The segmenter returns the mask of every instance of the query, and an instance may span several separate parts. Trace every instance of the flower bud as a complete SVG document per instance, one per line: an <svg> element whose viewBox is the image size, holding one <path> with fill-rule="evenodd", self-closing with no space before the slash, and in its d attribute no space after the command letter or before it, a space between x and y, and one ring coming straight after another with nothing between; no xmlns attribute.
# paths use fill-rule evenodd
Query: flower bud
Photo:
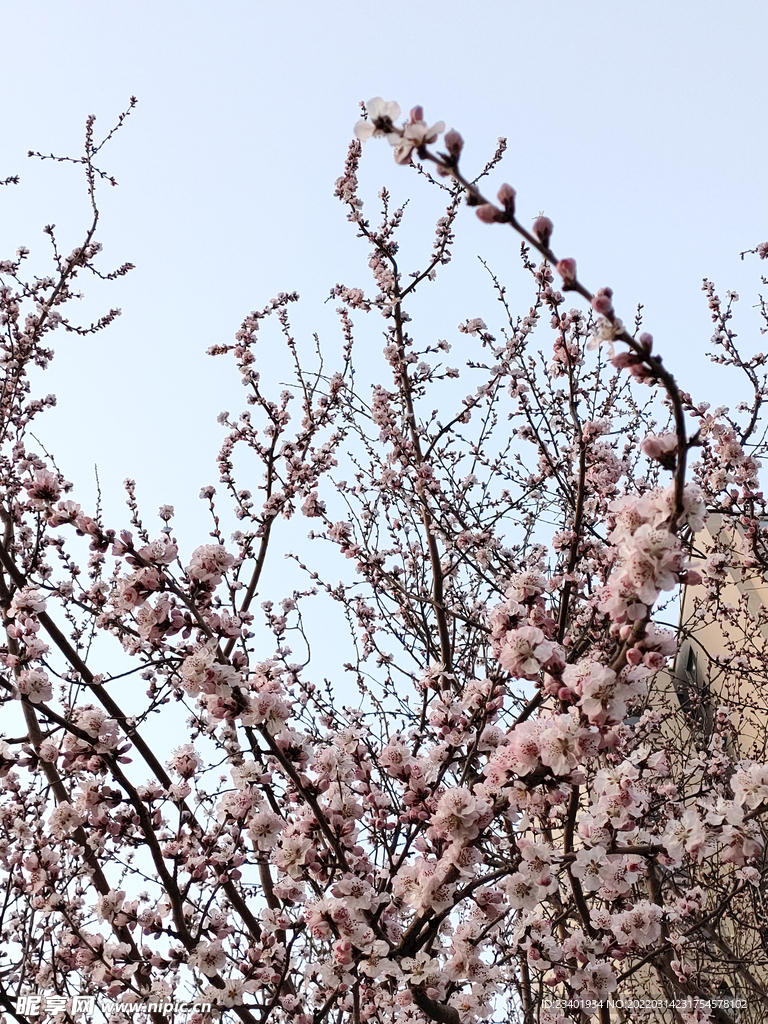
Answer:
<svg viewBox="0 0 768 1024"><path fill-rule="evenodd" d="M345 966L351 963L353 959L352 945L350 941L338 939L333 946L333 957L337 964L341 966Z"/></svg>
<svg viewBox="0 0 768 1024"><path fill-rule="evenodd" d="M576 261L571 258L561 259L556 265L556 268L563 280L563 286L565 290L572 289L576 281Z"/></svg>
<svg viewBox="0 0 768 1024"><path fill-rule="evenodd" d="M543 245L548 246L553 231L554 225L550 218L544 216L540 216L534 221L533 228L533 232L541 243Z"/></svg>
<svg viewBox="0 0 768 1024"><path fill-rule="evenodd" d="M659 462L665 469L674 470L677 461L678 439L675 433L668 433L660 435L650 435L644 439L641 445L642 452L652 459Z"/></svg>
<svg viewBox="0 0 768 1024"><path fill-rule="evenodd" d="M464 141L460 133L452 129L444 135L444 142L447 152L457 160L460 155L464 145Z"/></svg>
<svg viewBox="0 0 768 1024"><path fill-rule="evenodd" d="M410 114L410 119L412 123L423 121L424 117L424 113L423 108L420 104L411 109Z"/></svg>
<svg viewBox="0 0 768 1024"><path fill-rule="evenodd" d="M599 288L597 292L593 297L591 301L591 305L595 311L602 315L607 316L613 313L613 309L612 298L613 292L611 288Z"/></svg>
<svg viewBox="0 0 768 1024"><path fill-rule="evenodd" d="M498 200L501 204L508 215L514 215L515 209L515 204L516 190L509 185L505 183L500 188L497 195Z"/></svg>
<svg viewBox="0 0 768 1024"><path fill-rule="evenodd" d="M481 221L488 224L502 221L505 215L494 204L486 203L479 206L476 210L476 214Z"/></svg>

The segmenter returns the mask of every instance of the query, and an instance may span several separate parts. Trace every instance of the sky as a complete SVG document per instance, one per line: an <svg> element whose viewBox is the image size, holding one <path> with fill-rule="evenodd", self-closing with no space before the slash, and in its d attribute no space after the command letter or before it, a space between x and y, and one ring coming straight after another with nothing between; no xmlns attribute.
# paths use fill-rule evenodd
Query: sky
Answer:
<svg viewBox="0 0 768 1024"><path fill-rule="evenodd" d="M217 482L218 412L244 409L233 364L204 355L209 345L229 342L243 317L281 291L300 291L296 336L308 346L314 330L334 346L339 336L328 291L337 281L369 288L367 256L333 194L361 102L379 94L460 130L466 141L464 167L480 169L502 135L509 139L508 156L491 181L516 187L519 217L528 224L542 210L556 222L553 243L559 255L575 257L587 286L612 285L618 312L629 322L639 302L659 350L690 391L717 404L732 402L731 384L705 364L710 327L700 282L705 275L741 294L737 327L748 351L760 344L755 311L761 266L738 255L768 238L765 168L768 164L768 7L763 0L590 0L401 2L273 0L132 0L123 4L92 0L3 0L1 178L19 173L21 185L0 190L0 258L25 243L41 261L47 251L42 225L55 221L64 250L77 245L88 217L87 199L76 167L29 160L27 150L78 155L86 114L97 115L97 131L108 129L133 94L139 106L104 155L104 166L121 184L101 191L105 267L132 261L137 269L115 284L88 286L83 318L119 305L123 316L108 332L91 339L56 335L56 360L38 387L57 393L59 405L37 428L84 507L93 500L96 464L110 524L124 525L120 487L126 476L139 480L139 498L151 514L162 502L176 505L178 533L193 547L207 538L199 487ZM428 337L446 337L468 316L497 317L478 254L489 260L524 315L529 294L516 257L518 243L496 226L481 225L467 209L458 220L458 258L418 324ZM373 214L382 183L400 200L410 196L406 241L415 264L430 248L435 201L416 174L395 166L387 143L370 142L364 155L363 192ZM380 322L363 325L364 345L379 347Z"/></svg>

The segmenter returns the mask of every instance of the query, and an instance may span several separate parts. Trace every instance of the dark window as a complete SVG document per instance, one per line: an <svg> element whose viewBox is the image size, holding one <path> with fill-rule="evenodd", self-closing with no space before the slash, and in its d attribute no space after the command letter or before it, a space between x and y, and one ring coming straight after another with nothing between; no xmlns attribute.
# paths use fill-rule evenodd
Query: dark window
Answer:
<svg viewBox="0 0 768 1024"><path fill-rule="evenodd" d="M676 671L674 680L675 688L681 708L691 723L695 732L707 739L711 732L713 719L708 685L699 670L696 653L693 646L689 646L680 660L680 668Z"/></svg>

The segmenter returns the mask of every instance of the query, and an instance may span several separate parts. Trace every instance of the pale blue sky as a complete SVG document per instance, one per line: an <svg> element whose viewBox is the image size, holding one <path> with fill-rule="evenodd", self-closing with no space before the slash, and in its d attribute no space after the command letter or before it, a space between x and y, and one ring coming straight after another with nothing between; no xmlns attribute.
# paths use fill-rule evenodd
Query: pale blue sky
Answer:
<svg viewBox="0 0 768 1024"><path fill-rule="evenodd" d="M768 7L763 0L652 0L416 2L170 2L166 0L3 0L1 176L20 173L22 185L0 192L0 256L10 255L20 242L44 252L43 223L56 221L65 247L76 244L87 213L81 181L72 168L35 164L24 156L29 148L77 153L84 117L93 111L105 129L134 92L140 105L104 159L121 188L102 190L103 239L109 264L132 260L138 267L125 281L92 292L100 307L120 304L124 317L97 340L56 337L57 359L43 390L56 390L61 404L39 431L87 503L93 492L91 467L97 461L113 524L119 525L119 482L134 475L149 513L163 501L192 508L184 533L202 523L196 496L202 483L216 482L217 412L243 408L233 367L203 355L208 344L229 341L242 317L281 290L298 289L304 298L297 333L335 338L333 310L322 302L335 281L368 287L366 255L332 196L360 101L379 94L408 108L417 103L464 134L468 170L492 153L497 135L509 136L509 154L496 179L515 185L522 220L544 211L554 219L556 251L576 257L587 285L613 285L620 313L630 320L637 302L646 303L646 323L669 364L692 375L683 381L701 397L723 400L722 375L706 374L702 358L710 332L700 284L705 273L740 292L746 336L763 265L739 263L738 252L768 238L765 168L768 164ZM480 224L466 210L458 227L461 257L424 326L431 336L447 336L464 317L493 314L492 296L474 258L482 253L505 278L524 313L525 282L516 264L517 243L506 232ZM436 209L422 182L393 164L386 144L369 143L363 178L371 203L380 183L412 198L414 226ZM429 251L430 227L408 235L417 254ZM371 321L363 328L377 347L380 325Z"/></svg>

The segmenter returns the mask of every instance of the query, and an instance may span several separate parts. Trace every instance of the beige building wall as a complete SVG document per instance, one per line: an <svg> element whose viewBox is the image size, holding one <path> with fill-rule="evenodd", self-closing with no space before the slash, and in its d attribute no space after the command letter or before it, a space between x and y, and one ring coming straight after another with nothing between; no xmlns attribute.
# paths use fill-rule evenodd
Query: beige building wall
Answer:
<svg viewBox="0 0 768 1024"><path fill-rule="evenodd" d="M768 584L759 571L748 567L744 532L736 522L714 513L694 542L694 563L697 555L718 558L721 552L730 552L731 562L722 571L722 584L716 597L703 585L685 587L680 616L681 642L673 673L673 684L680 706L689 713L692 726L706 739L711 730L717 708L726 705L733 715L737 734L735 755L762 759L768 757L765 738L768 731Z"/></svg>
<svg viewBox="0 0 768 1024"><path fill-rule="evenodd" d="M679 752L678 769L709 745L718 709L725 706L734 725L727 751L734 760L745 757L768 761L768 584L759 570L749 566L749 552L741 525L720 515L712 515L693 543L693 565L712 558L716 567L723 560L716 592L706 583L686 587L680 600L680 647L673 667L655 677L651 705L665 713L661 728L672 749ZM768 958L754 917L746 904L744 912L734 913L734 920L718 922L713 930L724 944L719 950L713 939L709 954L722 970L723 988L713 986L712 996L725 995L725 984L733 995L747 998L748 1009L734 1012L726 1019L752 1024L768 1021ZM647 985L649 995L662 995L655 971L650 970L639 980L639 988ZM734 870L730 864L717 867L721 882L729 880ZM742 958L753 963L747 970L727 963ZM658 1021L680 1020L673 1014L659 1012ZM755 963L755 949L763 945Z"/></svg>

